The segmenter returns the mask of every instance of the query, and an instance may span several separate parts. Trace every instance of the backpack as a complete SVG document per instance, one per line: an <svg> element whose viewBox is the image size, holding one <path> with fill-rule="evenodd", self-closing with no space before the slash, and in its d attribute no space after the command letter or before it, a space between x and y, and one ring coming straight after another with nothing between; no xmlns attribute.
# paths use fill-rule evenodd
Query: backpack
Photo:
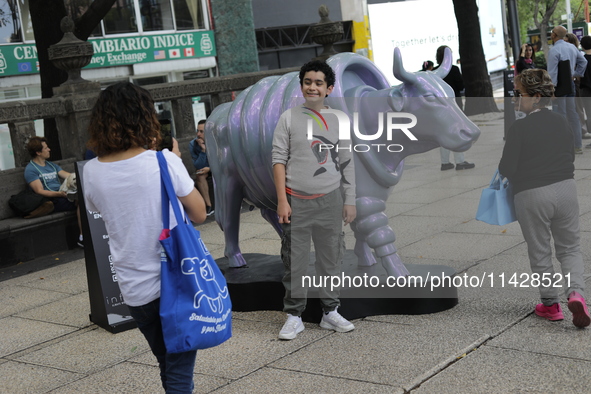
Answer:
<svg viewBox="0 0 591 394"><path fill-rule="evenodd" d="M29 215L33 211L41 205L50 200L36 193L31 189L27 187L25 190L15 195L11 195L8 203L11 209L19 216L24 217Z"/></svg>

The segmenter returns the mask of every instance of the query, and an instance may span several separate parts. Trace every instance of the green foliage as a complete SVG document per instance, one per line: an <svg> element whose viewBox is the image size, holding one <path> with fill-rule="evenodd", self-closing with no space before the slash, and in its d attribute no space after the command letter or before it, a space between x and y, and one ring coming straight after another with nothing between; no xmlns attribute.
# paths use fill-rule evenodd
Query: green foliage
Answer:
<svg viewBox="0 0 591 394"><path fill-rule="evenodd" d="M547 65L545 56L543 52L541 51L535 53L535 64L536 68L547 69Z"/></svg>
<svg viewBox="0 0 591 394"><path fill-rule="evenodd" d="M528 42L527 34L527 30L537 29L534 22L533 13L536 3L539 3L540 14L538 17L538 21L540 22L546 9L553 3L553 0L518 0L517 3L518 16L520 25L520 35L522 43ZM585 7L584 2L589 0L571 0L571 12L573 15L573 22L585 22ZM553 26L564 23L566 22L560 18L562 15L566 14L566 3L564 0L560 0L554 12L549 21L549 26Z"/></svg>

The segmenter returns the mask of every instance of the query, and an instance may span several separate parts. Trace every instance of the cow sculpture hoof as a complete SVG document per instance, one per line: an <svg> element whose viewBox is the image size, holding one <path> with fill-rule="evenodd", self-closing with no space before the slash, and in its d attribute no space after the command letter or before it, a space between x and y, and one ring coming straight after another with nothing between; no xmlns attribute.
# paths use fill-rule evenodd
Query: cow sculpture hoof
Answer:
<svg viewBox="0 0 591 394"><path fill-rule="evenodd" d="M407 276L410 274L402 261L400 256L396 253L387 256L381 257L382 264L388 276L394 277Z"/></svg>
<svg viewBox="0 0 591 394"><path fill-rule="evenodd" d="M355 247L354 252L358 259L358 266L363 267L369 267L378 263L370 248L365 242L357 241Z"/></svg>
<svg viewBox="0 0 591 394"><path fill-rule="evenodd" d="M245 268L247 267L247 263L242 254L243 253L238 253L230 257L226 256L228 259L228 266L231 268Z"/></svg>

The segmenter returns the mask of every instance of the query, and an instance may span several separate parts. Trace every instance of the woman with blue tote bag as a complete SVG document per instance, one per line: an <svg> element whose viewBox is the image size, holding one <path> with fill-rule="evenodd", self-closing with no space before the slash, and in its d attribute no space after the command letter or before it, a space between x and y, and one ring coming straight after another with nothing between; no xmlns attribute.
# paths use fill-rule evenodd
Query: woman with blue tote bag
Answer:
<svg viewBox="0 0 591 394"><path fill-rule="evenodd" d="M159 364L162 384L167 393L192 393L196 350L177 353L168 352L165 346L160 312L161 270L161 248L159 237L163 228L162 213L161 177L157 152L151 149L160 144L160 125L156 116L153 99L147 90L126 82L112 85L100 93L98 100L93 110L89 128L90 138L88 145L99 156L89 161L84 168L83 189L87 208L101 213L108 233L111 253L121 292L131 314L148 343ZM206 219L205 204L181 160L177 155L165 149L163 153L167 163L174 192L182 205L185 213L193 222L200 223Z"/></svg>
<svg viewBox="0 0 591 394"><path fill-rule="evenodd" d="M547 109L555 90L548 72L540 69L528 69L515 77L515 109L528 114L525 118L515 121L509 130L498 171L508 178L513 186L516 216L527 244L533 280L537 278L542 302L535 307L535 314L551 321L564 320L560 302L560 288L556 285L565 286L569 309L573 315L573 325L582 328L588 326L591 322L584 296L585 283L583 277L584 269L583 258L580 248L579 221L579 209L576 186L574 179L574 149L573 134L565 117ZM553 237L557 260L561 263L562 275L555 273L552 262L551 241ZM557 281L558 276L564 278L564 282Z"/></svg>

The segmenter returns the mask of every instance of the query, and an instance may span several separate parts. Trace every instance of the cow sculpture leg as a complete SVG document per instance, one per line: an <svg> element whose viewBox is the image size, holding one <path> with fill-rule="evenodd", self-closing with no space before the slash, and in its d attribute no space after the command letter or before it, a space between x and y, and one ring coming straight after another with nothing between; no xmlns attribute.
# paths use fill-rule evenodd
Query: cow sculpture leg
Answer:
<svg viewBox="0 0 591 394"><path fill-rule="evenodd" d="M262 208L260 209L261 215L267 222L271 224L280 237L281 239L283 232L282 228L278 221L278 216L276 211L271 209L266 208Z"/></svg>
<svg viewBox="0 0 591 394"><path fill-rule="evenodd" d="M370 266L376 264L376 259L369 248L373 248L377 257L381 260L382 264L388 275L396 277L409 275L408 271L399 257L394 243L395 239L395 235L392 229L388 224L388 218L385 213L385 202L379 199L370 197L361 197L356 200L356 203L358 216L352 227L355 233L356 242L354 251L358 259L358 266Z"/></svg>
<svg viewBox="0 0 591 394"><path fill-rule="evenodd" d="M242 188L234 177L229 176L216 182L216 191L215 195L216 211L216 220L224 233L225 243L224 255L228 258L228 266L232 268L245 267L247 263L242 255L239 246L239 234L240 212L242 204L243 196L241 192Z"/></svg>

